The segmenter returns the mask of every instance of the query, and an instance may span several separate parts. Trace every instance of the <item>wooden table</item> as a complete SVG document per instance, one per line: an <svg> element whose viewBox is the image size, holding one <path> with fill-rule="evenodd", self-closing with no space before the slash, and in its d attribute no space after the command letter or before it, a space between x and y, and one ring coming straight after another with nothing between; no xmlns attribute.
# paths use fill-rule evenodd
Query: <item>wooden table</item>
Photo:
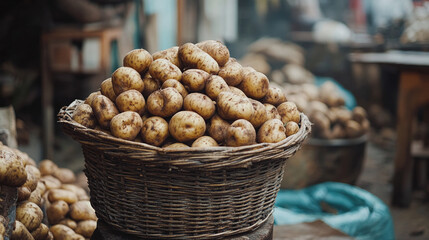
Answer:
<svg viewBox="0 0 429 240"><path fill-rule="evenodd" d="M429 53L425 52L415 52L391 51L383 53L354 53L350 55L350 61L357 63L366 63L390 65L397 67L400 72L399 83L399 90L397 98L397 137L393 184L392 204L396 206L407 207L411 204L412 182L412 178L414 161L410 153L412 138L412 123L419 108L429 104Z"/></svg>

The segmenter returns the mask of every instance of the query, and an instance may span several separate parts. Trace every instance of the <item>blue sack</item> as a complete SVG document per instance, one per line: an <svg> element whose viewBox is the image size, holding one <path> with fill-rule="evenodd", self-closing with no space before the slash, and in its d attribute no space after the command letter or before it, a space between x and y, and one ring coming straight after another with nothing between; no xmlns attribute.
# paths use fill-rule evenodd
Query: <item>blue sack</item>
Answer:
<svg viewBox="0 0 429 240"><path fill-rule="evenodd" d="M317 220L321 220L332 227L337 229L357 239L383 239L385 240L394 239L394 231L392 218L389 209L380 199L368 192L357 187L346 184L333 182L326 182L303 189L299 190L280 190L277 196L275 204L274 219L276 225L295 224L305 222L311 222Z"/></svg>

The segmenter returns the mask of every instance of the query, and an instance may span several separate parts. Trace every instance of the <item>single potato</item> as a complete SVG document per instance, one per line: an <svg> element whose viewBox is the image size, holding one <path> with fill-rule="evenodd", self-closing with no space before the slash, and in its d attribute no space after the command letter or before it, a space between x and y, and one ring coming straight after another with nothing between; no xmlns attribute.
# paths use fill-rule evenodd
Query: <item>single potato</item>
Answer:
<svg viewBox="0 0 429 240"><path fill-rule="evenodd" d="M181 111L173 115L169 123L169 131L172 137L174 137L177 141L181 142L185 142L193 140L198 138L202 136L206 130L206 124L203 118L198 114L194 112L190 111Z"/></svg>
<svg viewBox="0 0 429 240"><path fill-rule="evenodd" d="M15 222L15 226L12 233L11 238L11 240L34 240L34 238L24 224L17 220Z"/></svg>
<svg viewBox="0 0 429 240"><path fill-rule="evenodd" d="M62 189L52 189L50 191L49 190L48 199L51 203L57 201L61 200L66 202L68 204L72 204L78 201L77 195L74 192Z"/></svg>
<svg viewBox="0 0 429 240"><path fill-rule="evenodd" d="M183 104L183 97L175 88L169 87L168 88L162 89L154 92L148 97L147 102L147 108L149 112L153 115L163 117L169 117L178 112L182 108Z"/></svg>
<svg viewBox="0 0 429 240"><path fill-rule="evenodd" d="M219 76L215 75L211 75L207 80L206 82L205 91L208 97L209 96L212 100L216 100L219 94L224 91L230 91L228 84L224 81L224 79Z"/></svg>
<svg viewBox="0 0 429 240"><path fill-rule="evenodd" d="M189 146L183 143L175 143L171 144L168 145L162 147L164 148L171 149L189 148L190 148Z"/></svg>
<svg viewBox="0 0 429 240"><path fill-rule="evenodd" d="M144 49L135 49L127 53L123 60L123 66L128 67L130 67L134 69L141 74L144 74L148 69L153 60L153 59L150 53Z"/></svg>
<svg viewBox="0 0 429 240"><path fill-rule="evenodd" d="M266 95L262 100L263 103L268 103L273 105L276 106L280 105L282 103L287 101L286 96L282 89L281 89L278 87L272 87L272 86L268 88L268 91Z"/></svg>
<svg viewBox="0 0 429 240"><path fill-rule="evenodd" d="M203 50L203 51L207 53L217 62L219 66L224 66L230 58L230 54L228 48L220 42L218 41L212 40L208 40L196 44L196 46Z"/></svg>
<svg viewBox="0 0 429 240"><path fill-rule="evenodd" d="M210 147L215 147L219 146L216 141L212 137L208 136L203 136L198 138L193 142L191 147L203 147L201 148Z"/></svg>
<svg viewBox="0 0 429 240"><path fill-rule="evenodd" d="M245 97L242 97L231 92L224 91L219 94L217 100L217 109L218 113L223 119L228 120L232 120L243 119L250 120L254 112L253 106L249 98Z"/></svg>
<svg viewBox="0 0 429 240"><path fill-rule="evenodd" d="M179 59L178 54L179 47L177 46L176 46L157 52L156 52L152 54L153 60L156 60L162 58L168 60L175 65L180 69L182 69L182 65Z"/></svg>
<svg viewBox="0 0 429 240"><path fill-rule="evenodd" d="M269 85L269 81L267 77L263 74L255 71L256 72L251 72L244 75L240 85L237 86L249 97L255 99L260 99L264 97L268 92Z"/></svg>
<svg viewBox="0 0 429 240"><path fill-rule="evenodd" d="M235 147L248 145L255 144L256 142L256 133L255 129L252 124L248 121L244 119L241 119L234 121L227 130L226 138L226 142L225 140L227 146Z"/></svg>
<svg viewBox="0 0 429 240"><path fill-rule="evenodd" d="M357 122L361 124L367 118L367 114L364 108L359 106L358 106L354 108L352 112L352 119Z"/></svg>
<svg viewBox="0 0 429 240"><path fill-rule="evenodd" d="M68 218L66 218L62 220L57 224L61 224L66 226L72 229L73 230L75 230L77 228L77 224L76 221L73 220Z"/></svg>
<svg viewBox="0 0 429 240"><path fill-rule="evenodd" d="M143 78L144 85L144 89L142 93L145 98L149 97L149 95L156 91L160 89L161 85L160 81L152 77L151 77L149 73L147 73Z"/></svg>
<svg viewBox="0 0 429 240"><path fill-rule="evenodd" d="M129 90L134 89L140 92L144 91L144 84L139 73L135 70L133 68L127 67L119 67L112 75L112 83L113 89L116 95L118 95L125 91Z"/></svg>
<svg viewBox="0 0 429 240"><path fill-rule="evenodd" d="M53 161L45 159L39 163L39 170L42 176L51 175L58 169L58 167Z"/></svg>
<svg viewBox="0 0 429 240"><path fill-rule="evenodd" d="M96 124L97 124L97 120L95 116L94 112L90 105L86 104L81 104L76 107L76 108L74 112L73 111L72 119L78 123L86 127L91 129L95 128Z"/></svg>
<svg viewBox="0 0 429 240"><path fill-rule="evenodd" d="M182 72L179 68L169 61L161 58L154 61L152 63L149 68L149 72L152 77L162 82L162 83L169 79L174 79L178 81L181 81L182 76Z"/></svg>
<svg viewBox="0 0 429 240"><path fill-rule="evenodd" d="M143 124L142 120L139 114L135 112L130 111L126 111L126 112L121 113L112 118L110 125L110 129L113 136L123 139L128 140L134 140L138 134L139 134Z"/></svg>
<svg viewBox="0 0 429 240"><path fill-rule="evenodd" d="M88 201L79 201L69 206L70 210L69 214L72 219L76 221L87 220L97 220L96 216L95 211L92 207L90 202Z"/></svg>
<svg viewBox="0 0 429 240"><path fill-rule="evenodd" d="M92 107L95 114L97 120L100 126L105 129L109 129L111 119L118 114L119 114L119 112L115 105L110 99L103 95L100 95L95 97L92 103Z"/></svg>
<svg viewBox="0 0 429 240"><path fill-rule="evenodd" d="M162 84L161 89L164 89L168 87L172 87L176 89L182 96L184 99L188 94L188 92L184 86L178 81L174 79L168 79Z"/></svg>
<svg viewBox="0 0 429 240"><path fill-rule="evenodd" d="M90 238L97 227L97 222L93 220L83 220L85 221L80 221L77 225L76 229L75 230L76 233L81 235L87 238Z"/></svg>
<svg viewBox="0 0 429 240"><path fill-rule="evenodd" d="M179 47L178 54L181 61L185 67L191 68L195 68L203 70L211 74L217 74L219 71L219 64L209 54L205 52L195 45L191 43L186 43Z"/></svg>
<svg viewBox="0 0 429 240"><path fill-rule="evenodd" d="M230 124L219 116L220 115L215 114L210 120L209 124L207 126L208 134L219 143L223 143L225 141L226 137L227 129L229 128Z"/></svg>
<svg viewBox="0 0 429 240"><path fill-rule="evenodd" d="M281 141L285 139L286 135L285 128L282 121L278 119L271 119L262 124L260 128L257 133L257 141L260 143L276 143Z"/></svg>
<svg viewBox="0 0 429 240"><path fill-rule="evenodd" d="M278 113L280 114L282 122L285 124L290 121L292 121L298 123L300 122L300 112L299 112L295 103L291 102L284 102L277 107Z"/></svg>
<svg viewBox="0 0 429 240"><path fill-rule="evenodd" d="M169 134L168 124L166 120L160 117L151 117L147 119L143 122L143 125L141 131L141 135L142 141L148 144L156 146L161 146L167 138L168 138Z"/></svg>
<svg viewBox="0 0 429 240"><path fill-rule="evenodd" d="M17 187L22 185L26 182L27 178L27 173L23 164L20 157L15 154L11 149L5 146L0 146L0 184L9 186L13 187Z"/></svg>
<svg viewBox="0 0 429 240"><path fill-rule="evenodd" d="M362 129L359 123L353 120L348 120L345 126L346 134L348 138L355 138L360 137L363 133Z"/></svg>
<svg viewBox="0 0 429 240"><path fill-rule="evenodd" d="M285 125L286 131L286 136L288 137L298 132L299 130L299 125L295 122L291 121L289 122Z"/></svg>
<svg viewBox="0 0 429 240"><path fill-rule="evenodd" d="M225 66L221 68L218 74L221 78L222 77L229 86L238 86L241 82L243 78L243 74L242 67L239 62L228 62Z"/></svg>
<svg viewBox="0 0 429 240"><path fill-rule="evenodd" d="M184 102L183 106L184 110L196 112L206 120L210 119L212 117L216 110L215 104L213 102L208 96L201 93L192 93L190 94L184 98Z"/></svg>
<svg viewBox="0 0 429 240"><path fill-rule="evenodd" d="M267 114L267 119L280 119L281 121L281 117L277 110L277 108L273 105L265 103L266 104L262 104L265 106Z"/></svg>
<svg viewBox="0 0 429 240"><path fill-rule="evenodd" d="M45 175L47 176L44 176L39 180L45 185L46 189L47 190L48 190L60 188L61 184L60 180L50 175Z"/></svg>
<svg viewBox="0 0 429 240"><path fill-rule="evenodd" d="M184 71L182 75L182 82L185 87L191 92L199 92L205 89L205 85L207 80L210 76L210 74L202 70L198 69L189 69L185 71Z"/></svg>
<svg viewBox="0 0 429 240"><path fill-rule="evenodd" d="M112 83L112 79L111 78L107 78L109 79L104 80L101 84L100 88L101 94L107 97L113 102L115 102L116 96L117 96L115 92L114 91Z"/></svg>
<svg viewBox="0 0 429 240"><path fill-rule="evenodd" d="M34 238L34 240L46 240L48 236L49 232L49 229L45 224L41 223L38 228L37 228L31 232L31 234Z"/></svg>
<svg viewBox="0 0 429 240"><path fill-rule="evenodd" d="M53 176L57 178L60 182L64 184L69 183L73 183L76 181L76 177L73 171L69 169L65 168L58 168L53 174Z"/></svg>
<svg viewBox="0 0 429 240"><path fill-rule="evenodd" d="M76 233L70 228L64 225L60 224L56 224L56 225L50 227L50 231L51 231L53 235L55 240L85 240L85 238L81 235Z"/></svg>
<svg viewBox="0 0 429 240"><path fill-rule="evenodd" d="M268 115L265 106L260 102L256 100L250 99L251 102L254 110L252 115L249 120L255 128L258 128L268 120Z"/></svg>
<svg viewBox="0 0 429 240"><path fill-rule="evenodd" d="M135 112L141 115L145 112L145 108L146 104L144 96L139 92L133 89L120 93L116 99L116 105L119 111L122 112L130 111Z"/></svg>
<svg viewBox="0 0 429 240"><path fill-rule="evenodd" d="M33 202L25 201L26 202L22 202L17 205L16 210L16 220L20 221L29 231L32 231L36 229L41 223L43 219L43 212L39 206Z"/></svg>
<svg viewBox="0 0 429 240"><path fill-rule="evenodd" d="M79 202L81 200L89 200L89 197L87 193L83 188L73 184L62 184L61 187L61 189L67 190L72 192L75 193L78 198Z"/></svg>
<svg viewBox="0 0 429 240"><path fill-rule="evenodd" d="M241 90L238 88L233 86L229 86L230 91L237 95L244 97L247 97L245 93Z"/></svg>
<svg viewBox="0 0 429 240"><path fill-rule="evenodd" d="M93 92L85 99L84 103L90 105L92 108L92 102L96 96L101 95L101 91L95 91L97 92Z"/></svg>

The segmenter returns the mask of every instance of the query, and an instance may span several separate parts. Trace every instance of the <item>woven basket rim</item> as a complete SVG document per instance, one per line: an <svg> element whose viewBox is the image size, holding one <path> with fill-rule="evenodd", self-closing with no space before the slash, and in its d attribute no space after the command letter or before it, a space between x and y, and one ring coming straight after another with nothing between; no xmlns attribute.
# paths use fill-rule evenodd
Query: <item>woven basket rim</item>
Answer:
<svg viewBox="0 0 429 240"><path fill-rule="evenodd" d="M116 153L127 153L139 151L151 152L151 154L169 155L173 159L180 155L186 154L186 158L180 161L190 161L185 164L174 161L168 163L174 166L183 167L183 165L192 165L192 161L200 168L204 168L205 158L209 155L215 155L219 158L239 157L243 155L243 159L238 163L231 163L231 165L241 165L243 167L250 166L253 162L260 161L254 159L246 160L245 156L250 155L260 154L267 151L275 149L287 149L300 144L308 137L311 132L311 123L305 114L301 112L301 126L298 132L277 143L259 143L251 145L236 147L223 146L206 148L163 148L143 143L121 139L108 134L102 131L88 128L71 119L75 108L79 105L85 101L76 99L68 106L62 107L58 114L58 121L63 128L68 128L72 131L64 131L76 140L82 143L86 141L81 137L95 141L117 145ZM222 161L221 165L226 166L230 165ZM139 154L135 158L141 158ZM262 158L261 161L267 158Z"/></svg>

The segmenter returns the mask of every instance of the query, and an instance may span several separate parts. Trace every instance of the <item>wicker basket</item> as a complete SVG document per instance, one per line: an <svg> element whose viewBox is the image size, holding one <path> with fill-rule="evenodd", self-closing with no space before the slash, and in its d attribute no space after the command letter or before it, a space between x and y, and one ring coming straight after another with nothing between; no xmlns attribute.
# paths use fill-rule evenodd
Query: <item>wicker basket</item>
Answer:
<svg viewBox="0 0 429 240"><path fill-rule="evenodd" d="M301 127L299 132L276 144L258 144L240 147L221 147L202 149L197 148L183 149L164 149L146 144L119 139L97 130L89 129L71 120L71 116L74 110L82 101L76 100L70 106L62 108L59 114L59 121L65 132L81 143L85 160L85 172L88 178L91 200L98 217L119 230L142 238L159 239L216 239L250 231L259 227L272 214L274 202L282 180L285 160L293 155L299 148L311 130L311 124L305 115L301 114Z"/></svg>

